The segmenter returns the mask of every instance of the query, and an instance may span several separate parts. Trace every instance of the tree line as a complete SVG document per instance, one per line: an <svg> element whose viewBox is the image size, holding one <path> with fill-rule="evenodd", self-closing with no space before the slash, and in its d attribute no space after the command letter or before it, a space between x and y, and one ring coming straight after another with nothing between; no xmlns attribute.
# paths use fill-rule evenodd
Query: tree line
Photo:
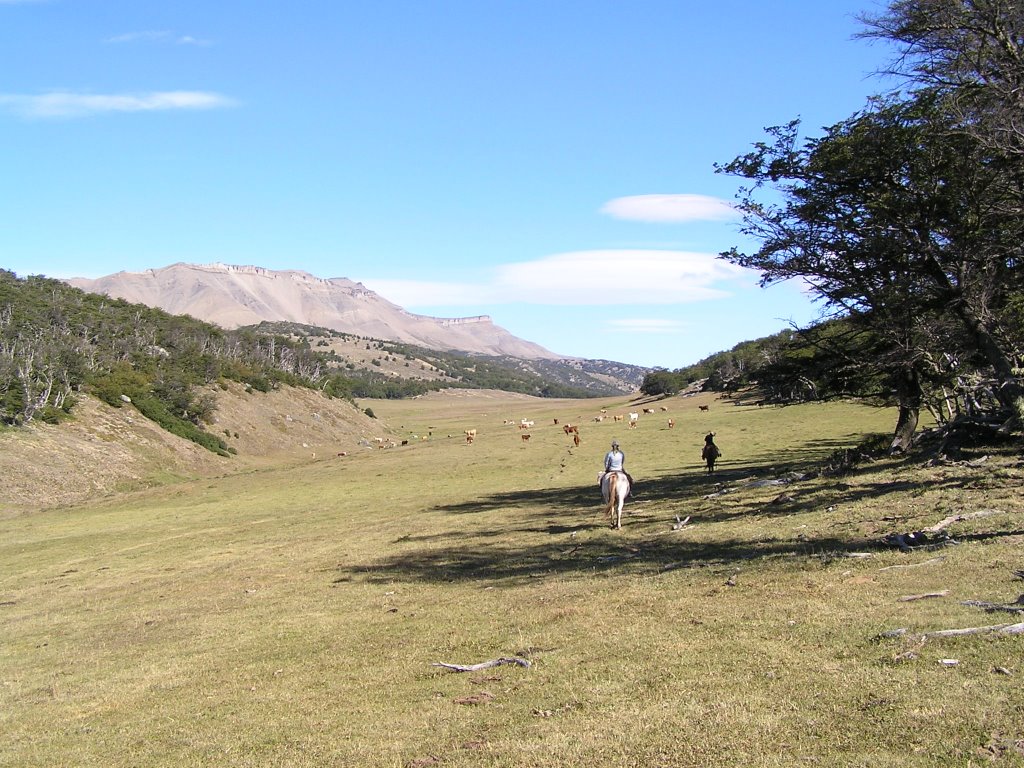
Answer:
<svg viewBox="0 0 1024 768"><path fill-rule="evenodd" d="M266 392L284 385L308 387L354 402L355 398L399 398L415 396L443 386L492 387L547 396L591 396L583 390L562 386L493 362L477 361L451 353L437 353L436 362L446 364L450 375L441 381L390 377L374 371L344 369L337 359L310 346L309 336L330 333L321 329L266 326L227 330L194 318L83 291L42 275L23 278L0 268L0 425L21 426L36 420L55 423L70 414L80 393L89 392L115 408L130 404L164 428L224 455L234 450L203 427L211 421L217 401L209 385L239 382L251 391Z"/></svg>
<svg viewBox="0 0 1024 768"><path fill-rule="evenodd" d="M755 379L771 379L776 394L800 397L875 390L891 396L900 408L891 449L908 448L924 406L945 422L966 412L983 410L1024 425L1024 385L1021 368L1024 345L1024 289L1021 264L1024 230L1024 5L1014 0L892 0L882 13L862 16L863 37L890 42L897 54L885 73L898 77L899 89L873 97L863 108L814 137L803 136L799 119L770 129L752 150L715 169L744 180L735 205L743 215L741 231L760 244L754 252L731 248L721 258L760 271L762 286L793 279L802 281L821 304L823 322L819 326L759 345ZM751 362L735 349L731 357L737 364Z"/></svg>

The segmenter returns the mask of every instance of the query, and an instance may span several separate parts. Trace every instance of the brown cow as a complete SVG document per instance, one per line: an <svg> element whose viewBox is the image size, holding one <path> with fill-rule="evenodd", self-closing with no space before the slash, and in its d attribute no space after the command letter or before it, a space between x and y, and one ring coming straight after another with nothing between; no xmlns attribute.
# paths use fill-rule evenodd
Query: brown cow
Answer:
<svg viewBox="0 0 1024 768"><path fill-rule="evenodd" d="M476 429L464 430L465 433L467 444L473 444L475 438L477 433Z"/></svg>
<svg viewBox="0 0 1024 768"><path fill-rule="evenodd" d="M709 411L709 406L707 405L699 405L699 410L705 412Z"/></svg>
<svg viewBox="0 0 1024 768"><path fill-rule="evenodd" d="M529 433L525 433L521 435L522 442L526 442L530 440L531 436Z"/></svg>

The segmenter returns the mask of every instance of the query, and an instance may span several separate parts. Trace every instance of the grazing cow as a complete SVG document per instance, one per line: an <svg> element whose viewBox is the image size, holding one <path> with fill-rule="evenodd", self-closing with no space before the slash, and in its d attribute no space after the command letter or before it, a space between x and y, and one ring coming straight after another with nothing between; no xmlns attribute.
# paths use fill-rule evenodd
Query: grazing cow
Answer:
<svg viewBox="0 0 1024 768"><path fill-rule="evenodd" d="M566 435L576 432L578 432L578 426L567 423L567 424L563 425L563 430Z"/></svg>
<svg viewBox="0 0 1024 768"><path fill-rule="evenodd" d="M709 411L709 406L707 405L699 405L698 407L700 411L707 412Z"/></svg>
<svg viewBox="0 0 1024 768"><path fill-rule="evenodd" d="M656 411L652 408L644 408L643 411L644 414L654 414Z"/></svg>
<svg viewBox="0 0 1024 768"><path fill-rule="evenodd" d="M661 406L659 407L662 412L666 412L669 410L668 407L664 406Z"/></svg>
<svg viewBox="0 0 1024 768"><path fill-rule="evenodd" d="M639 417L639 413L633 412L629 412L629 422L628 427L631 429L635 429L637 425Z"/></svg>
<svg viewBox="0 0 1024 768"><path fill-rule="evenodd" d="M477 433L476 429L464 430L467 444L473 444Z"/></svg>
<svg viewBox="0 0 1024 768"><path fill-rule="evenodd" d="M559 423L559 419L558 418L554 418L553 420L553 424L556 425L560 424Z"/></svg>
<svg viewBox="0 0 1024 768"><path fill-rule="evenodd" d="M529 433L525 433L521 435L522 442L526 442L530 440L531 436Z"/></svg>
<svg viewBox="0 0 1024 768"><path fill-rule="evenodd" d="M578 430L573 432L573 441L575 446L579 448L580 442L580 437L578 431Z"/></svg>
<svg viewBox="0 0 1024 768"><path fill-rule="evenodd" d="M668 424L668 428L670 429L674 428L674 420L670 418L667 423Z"/></svg>
<svg viewBox="0 0 1024 768"><path fill-rule="evenodd" d="M602 415L603 416L598 416L594 417L594 421L599 423L603 421L605 417Z"/></svg>
<svg viewBox="0 0 1024 768"><path fill-rule="evenodd" d="M615 414L617 415L613 415L613 421L618 422L623 420L624 416L620 414Z"/></svg>

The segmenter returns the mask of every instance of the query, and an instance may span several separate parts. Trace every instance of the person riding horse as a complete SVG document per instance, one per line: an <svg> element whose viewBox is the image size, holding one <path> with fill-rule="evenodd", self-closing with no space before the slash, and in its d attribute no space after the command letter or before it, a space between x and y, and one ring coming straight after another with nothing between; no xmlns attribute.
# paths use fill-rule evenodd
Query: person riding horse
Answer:
<svg viewBox="0 0 1024 768"><path fill-rule="evenodd" d="M629 495L632 495L633 480L629 473L624 469L625 455L620 449L618 440L613 440L611 444L611 450L606 454L604 462L604 469L605 473L620 472L626 477L629 483Z"/></svg>
<svg viewBox="0 0 1024 768"><path fill-rule="evenodd" d="M705 438L705 443L702 451L701 458L706 462L707 472L709 474L713 473L715 463L721 455L721 451L714 442L715 432L709 432Z"/></svg>

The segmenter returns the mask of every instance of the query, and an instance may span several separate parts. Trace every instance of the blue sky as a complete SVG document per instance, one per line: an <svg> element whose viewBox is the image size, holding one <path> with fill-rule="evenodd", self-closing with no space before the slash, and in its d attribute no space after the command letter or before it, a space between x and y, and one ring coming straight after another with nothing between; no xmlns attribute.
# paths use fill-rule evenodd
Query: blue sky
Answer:
<svg viewBox="0 0 1024 768"><path fill-rule="evenodd" d="M680 0L415 0L270 2L200 1L0 0L0 266L20 274L93 277L184 262L253 265L356 280L412 312L448 317L486 314L513 333L562 354L674 368L815 316L815 308L796 284L759 289L756 275L733 268L714 255L744 242L730 207L740 180L715 174L713 164L727 162L764 137L763 128L800 117L810 134L855 112L885 84L871 75L889 60L889 50L852 37L861 27L854 14L880 10L874 0L721 0L709 3Z"/></svg>

